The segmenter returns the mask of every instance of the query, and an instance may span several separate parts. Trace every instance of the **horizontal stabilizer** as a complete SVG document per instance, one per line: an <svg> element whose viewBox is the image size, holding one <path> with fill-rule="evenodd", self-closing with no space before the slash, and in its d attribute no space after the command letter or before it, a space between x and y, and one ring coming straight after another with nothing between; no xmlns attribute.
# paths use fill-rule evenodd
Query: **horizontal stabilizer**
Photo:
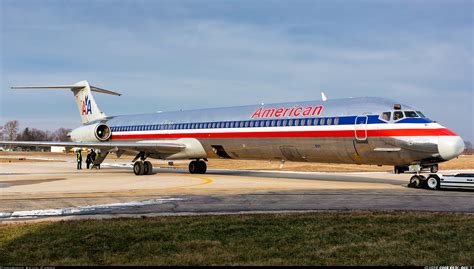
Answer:
<svg viewBox="0 0 474 269"><path fill-rule="evenodd" d="M12 89L82 89L86 87L85 85L52 85L50 86L14 86L10 88ZM119 93L107 90L93 86L90 86L91 91L114 95L118 96L122 95Z"/></svg>
<svg viewBox="0 0 474 269"><path fill-rule="evenodd" d="M37 86L14 86L10 89L67 89L71 90L75 98L76 104L81 117L82 123L84 124L105 118L106 114L100 110L92 95L92 91L112 95L121 96L121 94L119 93L92 86L86 81L81 81L74 84L66 85L59 85Z"/></svg>

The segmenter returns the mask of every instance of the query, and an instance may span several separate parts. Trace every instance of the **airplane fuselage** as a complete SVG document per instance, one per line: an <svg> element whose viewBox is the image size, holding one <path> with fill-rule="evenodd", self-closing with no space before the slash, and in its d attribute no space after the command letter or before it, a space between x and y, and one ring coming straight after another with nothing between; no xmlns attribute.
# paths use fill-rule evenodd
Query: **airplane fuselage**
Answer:
<svg viewBox="0 0 474 269"><path fill-rule="evenodd" d="M164 141L185 139L197 141L203 149L196 155L176 155L159 152L150 152L149 157L162 159L197 158L224 158L278 160L355 164L391 165L426 164L434 164L456 158L464 149L464 143L459 136L445 127L425 117L422 113L411 107L403 104L398 107L395 102L380 98L348 98L323 101L312 101L181 111L107 117L90 124L102 123L107 124L113 132L109 141Z"/></svg>

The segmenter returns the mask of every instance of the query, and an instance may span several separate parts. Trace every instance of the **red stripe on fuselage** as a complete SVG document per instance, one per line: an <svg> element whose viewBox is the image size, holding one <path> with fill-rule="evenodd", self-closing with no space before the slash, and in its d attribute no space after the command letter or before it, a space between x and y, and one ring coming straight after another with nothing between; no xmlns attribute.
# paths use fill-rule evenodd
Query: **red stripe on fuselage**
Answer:
<svg viewBox="0 0 474 269"><path fill-rule="evenodd" d="M217 132L195 133L164 133L142 134L112 134L112 139L153 139L176 138L274 138L297 137L305 137L309 138L314 137L355 137L355 130L332 130L330 131L282 131L260 132ZM395 129L367 130L367 136L372 137L399 136L458 136L455 133L445 128L440 128L438 129ZM358 130L358 136L360 136L366 131Z"/></svg>

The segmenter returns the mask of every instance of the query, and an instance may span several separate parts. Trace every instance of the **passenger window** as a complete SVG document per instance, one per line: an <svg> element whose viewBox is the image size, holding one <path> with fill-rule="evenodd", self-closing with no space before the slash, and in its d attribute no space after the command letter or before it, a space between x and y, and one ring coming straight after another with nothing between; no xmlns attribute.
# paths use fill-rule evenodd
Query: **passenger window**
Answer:
<svg viewBox="0 0 474 269"><path fill-rule="evenodd" d="M289 122L288 126L293 126L293 120L289 120Z"/></svg>
<svg viewBox="0 0 474 269"><path fill-rule="evenodd" d="M393 115L393 120L396 121L401 119L404 118L403 112L399 111L395 111Z"/></svg>
<svg viewBox="0 0 474 269"><path fill-rule="evenodd" d="M339 118L335 118L334 121L334 125L339 125Z"/></svg>
<svg viewBox="0 0 474 269"><path fill-rule="evenodd" d="M281 126L281 120L277 120L276 122L276 126Z"/></svg>
<svg viewBox="0 0 474 269"><path fill-rule="evenodd" d="M332 125L332 118L328 118L327 121L327 125Z"/></svg>
<svg viewBox="0 0 474 269"><path fill-rule="evenodd" d="M283 126L287 126L287 122L289 122L287 120L283 120Z"/></svg>
<svg viewBox="0 0 474 269"><path fill-rule="evenodd" d="M321 118L319 122L319 125L325 125L325 118Z"/></svg>
<svg viewBox="0 0 474 269"><path fill-rule="evenodd" d="M405 111L405 116L408 118L417 118L419 117L417 113L414 111Z"/></svg>
<svg viewBox="0 0 474 269"><path fill-rule="evenodd" d="M387 122L390 121L391 116L391 112L383 112L380 117L380 119Z"/></svg>
<svg viewBox="0 0 474 269"><path fill-rule="evenodd" d="M296 119L294 123L295 126L299 126L300 124L300 120L298 119Z"/></svg>
<svg viewBox="0 0 474 269"><path fill-rule="evenodd" d="M241 123L239 124L241 128L245 125L244 124L243 122L239 122Z"/></svg>
<svg viewBox="0 0 474 269"><path fill-rule="evenodd" d="M271 122L271 126L274 127L276 124L276 120L272 120Z"/></svg>

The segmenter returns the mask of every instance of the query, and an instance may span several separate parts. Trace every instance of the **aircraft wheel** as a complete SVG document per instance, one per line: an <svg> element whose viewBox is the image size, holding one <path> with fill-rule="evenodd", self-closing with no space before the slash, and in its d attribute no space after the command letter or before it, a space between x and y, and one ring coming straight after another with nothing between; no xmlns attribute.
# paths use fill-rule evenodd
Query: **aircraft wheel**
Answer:
<svg viewBox="0 0 474 269"><path fill-rule="evenodd" d="M427 181L426 177L425 177L422 175L417 176L420 178L420 183L419 188L427 188Z"/></svg>
<svg viewBox="0 0 474 269"><path fill-rule="evenodd" d="M207 164L203 161L198 161L197 164L198 162L199 169L198 173L201 174L205 174L207 170Z"/></svg>
<svg viewBox="0 0 474 269"><path fill-rule="evenodd" d="M144 173L144 163L141 161L136 161L134 164L133 170L134 170L135 175L143 175Z"/></svg>
<svg viewBox="0 0 474 269"><path fill-rule="evenodd" d="M198 173L199 167L198 162L196 161L191 161L188 167L189 168L189 172L192 174L194 174Z"/></svg>
<svg viewBox="0 0 474 269"><path fill-rule="evenodd" d="M153 167L151 162L147 161L145 161L144 164L144 175L151 175L153 171Z"/></svg>
<svg viewBox="0 0 474 269"><path fill-rule="evenodd" d="M415 175L411 177L410 182L408 185L410 187L416 188L420 188L421 184L421 180L419 176Z"/></svg>
<svg viewBox="0 0 474 269"><path fill-rule="evenodd" d="M207 170L207 166L205 162L203 161L191 161L189 165L189 172L192 174L205 174Z"/></svg>
<svg viewBox="0 0 474 269"><path fill-rule="evenodd" d="M438 176L434 175L430 176L429 176L427 180L427 186L429 189L436 190L440 188L440 178Z"/></svg>

